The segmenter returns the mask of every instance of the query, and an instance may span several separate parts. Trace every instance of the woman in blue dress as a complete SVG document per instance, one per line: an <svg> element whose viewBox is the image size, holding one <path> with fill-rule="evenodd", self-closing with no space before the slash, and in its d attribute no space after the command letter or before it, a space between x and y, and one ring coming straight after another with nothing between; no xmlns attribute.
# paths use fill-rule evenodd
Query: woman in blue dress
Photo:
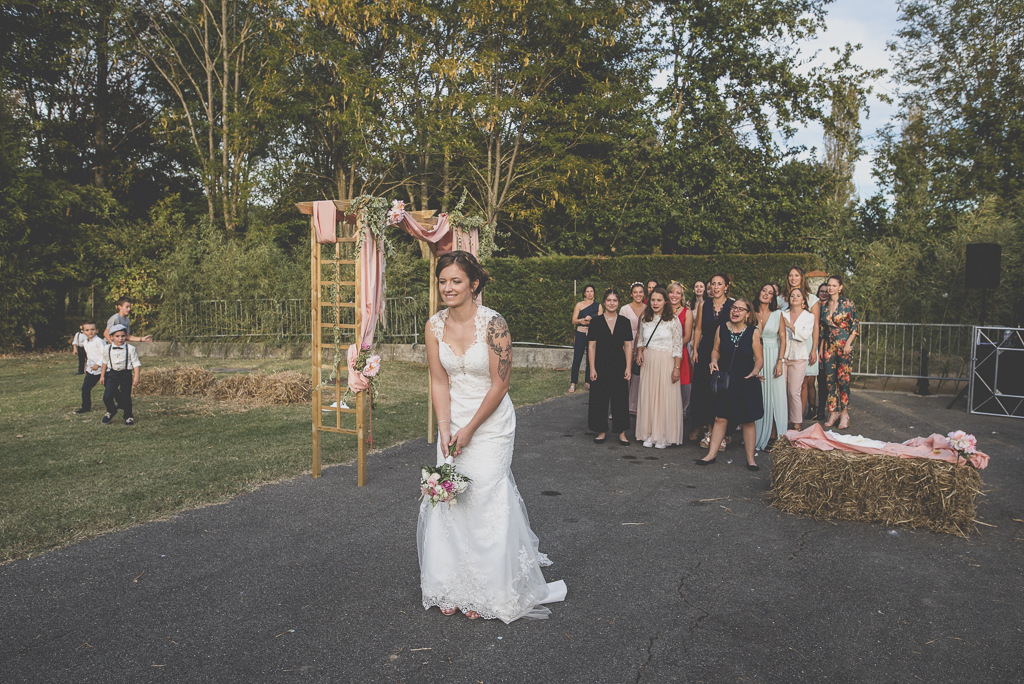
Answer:
<svg viewBox="0 0 1024 684"><path fill-rule="evenodd" d="M755 310L762 343L762 349L765 371L762 384L762 395L764 410L764 416L756 422L756 450L765 450L770 441L785 433L787 428L788 406L784 361L787 340L782 321L782 310L778 308L774 284L765 284L760 291Z"/></svg>

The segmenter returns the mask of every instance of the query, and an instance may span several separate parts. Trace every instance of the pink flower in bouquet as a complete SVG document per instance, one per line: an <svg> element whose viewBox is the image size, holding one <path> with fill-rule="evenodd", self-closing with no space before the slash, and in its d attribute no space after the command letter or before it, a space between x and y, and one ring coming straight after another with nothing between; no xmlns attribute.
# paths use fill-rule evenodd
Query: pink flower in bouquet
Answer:
<svg viewBox="0 0 1024 684"><path fill-rule="evenodd" d="M404 212L404 202L398 200L394 200L387 214L388 221L393 224L398 222Z"/></svg>
<svg viewBox="0 0 1024 684"><path fill-rule="evenodd" d="M442 485L442 486L447 492L451 492L453 489L453 484L450 480L446 480Z"/></svg>
<svg viewBox="0 0 1024 684"><path fill-rule="evenodd" d="M364 367L361 372L365 377L374 377L379 372L381 365L381 359L379 355L373 355L368 358Z"/></svg>

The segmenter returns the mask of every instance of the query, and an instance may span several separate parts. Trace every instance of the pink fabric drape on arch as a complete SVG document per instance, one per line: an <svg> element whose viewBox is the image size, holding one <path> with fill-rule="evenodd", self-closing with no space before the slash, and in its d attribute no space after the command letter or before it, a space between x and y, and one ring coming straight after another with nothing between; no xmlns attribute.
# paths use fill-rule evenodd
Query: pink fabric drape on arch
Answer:
<svg viewBox="0 0 1024 684"><path fill-rule="evenodd" d="M801 431L790 430L786 433L786 437L796 448L815 449L826 451L835 449L857 453L889 455L904 458L922 458L947 461L953 463L958 461L956 452L948 443L946 438L938 434L933 434L929 437L916 437L904 443L885 443L884 447L879 448L843 442L829 438L821 426L816 423ZM971 464L979 470L988 466L989 456L979 451L970 456ZM963 464L963 456L958 459Z"/></svg>
<svg viewBox="0 0 1024 684"><path fill-rule="evenodd" d="M336 226L337 222L337 209L333 201L317 201L313 203L313 221L317 242L320 244L335 244L337 240Z"/></svg>

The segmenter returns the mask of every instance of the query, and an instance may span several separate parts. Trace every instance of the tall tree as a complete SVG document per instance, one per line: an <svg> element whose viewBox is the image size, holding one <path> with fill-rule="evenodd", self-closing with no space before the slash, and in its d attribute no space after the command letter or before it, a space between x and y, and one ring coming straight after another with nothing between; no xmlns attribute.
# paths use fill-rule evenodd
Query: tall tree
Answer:
<svg viewBox="0 0 1024 684"><path fill-rule="evenodd" d="M162 108L161 126L166 134L191 150L207 202L208 218L212 225L217 219L231 232L243 225L254 184L254 168L270 134L279 99L286 93L274 41L289 35L281 30L292 18L286 7L274 0L153 0L140 4L139 11L146 19L136 28L136 43L169 94Z"/></svg>
<svg viewBox="0 0 1024 684"><path fill-rule="evenodd" d="M1012 199L1024 189L1024 122L1019 113L1024 110L1024 0L1004 0L994 3L982 3L971 0L899 0L901 26L889 48L894 52L895 78L900 85L901 115L914 139L907 143L915 147L934 176L930 190L938 205L954 214L970 207L987 194ZM892 181L892 170L879 168L883 181Z"/></svg>

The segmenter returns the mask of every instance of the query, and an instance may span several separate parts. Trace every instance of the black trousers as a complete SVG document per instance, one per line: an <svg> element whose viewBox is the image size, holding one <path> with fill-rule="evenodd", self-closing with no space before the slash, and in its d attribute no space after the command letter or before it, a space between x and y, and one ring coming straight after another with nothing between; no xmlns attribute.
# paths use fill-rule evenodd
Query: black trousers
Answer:
<svg viewBox="0 0 1024 684"><path fill-rule="evenodd" d="M610 405L612 417L612 432L619 435L630 428L629 399L629 383L623 378L624 370L617 374L603 373L598 369L598 380L591 382L589 395L588 424L590 430L599 433L608 433L608 417Z"/></svg>
<svg viewBox="0 0 1024 684"><path fill-rule="evenodd" d="M114 416L120 408L124 413L124 419L133 418L133 410L131 393L132 389L133 371L125 370L123 371L107 371L105 378L105 389L103 399L107 412Z"/></svg>
<svg viewBox="0 0 1024 684"><path fill-rule="evenodd" d="M83 347L79 346L77 349L78 361L79 362L78 369L78 374L82 374L85 372L85 368L87 357L87 352Z"/></svg>
<svg viewBox="0 0 1024 684"><path fill-rule="evenodd" d="M578 384L579 371L582 360L584 356L587 352L588 346L587 334L576 331L574 341L574 356L571 368L571 384ZM589 382L589 377L585 372L585 382Z"/></svg>
<svg viewBox="0 0 1024 684"><path fill-rule="evenodd" d="M81 408L86 411L91 410L91 392L99 381L100 376L86 373L83 382L81 390L82 399Z"/></svg>

